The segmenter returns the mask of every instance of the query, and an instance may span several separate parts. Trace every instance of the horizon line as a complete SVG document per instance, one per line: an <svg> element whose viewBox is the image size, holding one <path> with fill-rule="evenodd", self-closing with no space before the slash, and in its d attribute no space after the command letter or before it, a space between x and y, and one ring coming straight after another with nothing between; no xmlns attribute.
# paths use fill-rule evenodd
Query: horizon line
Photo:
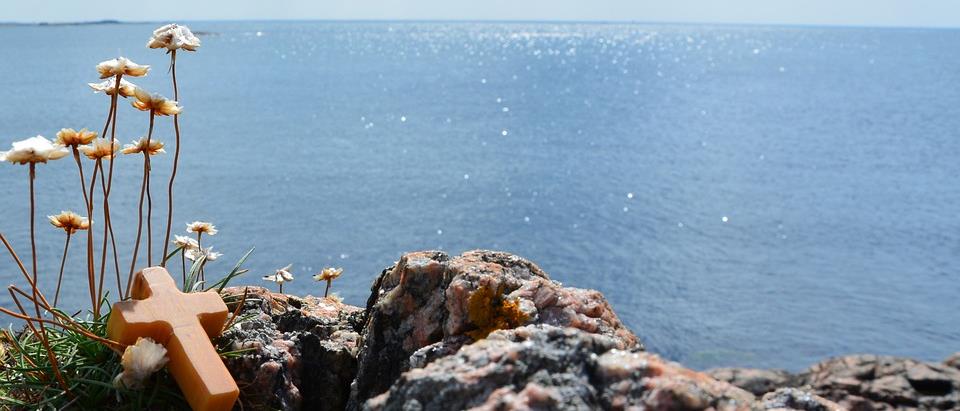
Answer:
<svg viewBox="0 0 960 411"><path fill-rule="evenodd" d="M697 21L659 21L637 20L587 20L565 19L546 20L530 19L431 19L409 18L387 19L372 19L360 18L356 19L318 18L298 19L286 18L274 19L186 19L178 21L197 23L263 22L265 23L298 22L345 23L453 23L462 24L466 23L513 24L579 24L672 25L695 26L736 26L759 27L830 28L914 29L921 30L953 30L960 29L960 25L953 26L937 25L922 26L916 25L896 25L841 23L797 23L775 22L719 22ZM0 25L45 26L96 25L115 24L154 24L174 21L178 19L146 20L99 19L98 20L64 21L0 21Z"/></svg>

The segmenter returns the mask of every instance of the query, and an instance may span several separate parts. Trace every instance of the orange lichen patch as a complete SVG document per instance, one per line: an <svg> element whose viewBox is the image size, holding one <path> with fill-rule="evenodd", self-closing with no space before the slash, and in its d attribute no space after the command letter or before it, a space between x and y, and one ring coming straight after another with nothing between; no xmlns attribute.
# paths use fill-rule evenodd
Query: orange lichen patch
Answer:
<svg viewBox="0 0 960 411"><path fill-rule="evenodd" d="M468 318L473 325L478 328L465 333L475 340L486 338L492 331L515 328L524 324L529 318L520 308L519 300L504 298L504 284L499 284L496 288L486 285L482 285L468 298Z"/></svg>

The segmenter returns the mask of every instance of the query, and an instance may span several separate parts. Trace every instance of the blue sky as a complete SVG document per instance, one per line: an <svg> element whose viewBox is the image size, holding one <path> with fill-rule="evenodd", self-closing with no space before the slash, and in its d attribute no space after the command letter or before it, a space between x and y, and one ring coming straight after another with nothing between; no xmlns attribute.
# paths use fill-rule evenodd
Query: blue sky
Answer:
<svg viewBox="0 0 960 411"><path fill-rule="evenodd" d="M85 21L106 19L163 21L273 19L477 20L564 20L733 23L932 27L960 27L960 0L631 0L303 0L168 0L160 2L135 2L115 0L97 0L95 8L91 2L72 0L52 0L42 1L4 0L0 21L37 22Z"/></svg>

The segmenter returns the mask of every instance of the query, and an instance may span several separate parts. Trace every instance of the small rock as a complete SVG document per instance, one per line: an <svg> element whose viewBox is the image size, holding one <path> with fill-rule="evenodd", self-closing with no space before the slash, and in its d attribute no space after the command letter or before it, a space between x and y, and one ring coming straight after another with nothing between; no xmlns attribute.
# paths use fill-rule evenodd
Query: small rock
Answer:
<svg viewBox="0 0 960 411"><path fill-rule="evenodd" d="M750 392L757 396L761 396L769 392L777 390L778 388L791 386L793 375L784 370L771 370L740 368L720 368L706 371L707 374L718 380L727 382Z"/></svg>
<svg viewBox="0 0 960 411"><path fill-rule="evenodd" d="M357 331L361 322L362 309L343 304L338 301L307 296L302 298L273 293L263 287L232 287L224 290L222 294L230 310L236 310L243 299L238 316L253 317L227 329L219 340L219 344L228 346L231 350L251 349L234 357L225 359L225 363L241 389L240 401L244 409L267 409L298 410L303 408L322 410L343 410L349 397L349 385L356 373Z"/></svg>

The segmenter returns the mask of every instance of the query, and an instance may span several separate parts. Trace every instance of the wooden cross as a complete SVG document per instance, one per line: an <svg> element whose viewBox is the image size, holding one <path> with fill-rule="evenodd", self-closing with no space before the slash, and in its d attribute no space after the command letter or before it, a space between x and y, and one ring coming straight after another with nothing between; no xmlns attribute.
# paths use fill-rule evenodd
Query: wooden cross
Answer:
<svg viewBox="0 0 960 411"><path fill-rule="evenodd" d="M219 335L226 321L228 309L218 294L212 292L184 293L179 290L169 273L163 267L149 267L138 273L131 288L132 300L115 303L107 325L108 336L119 343L128 345L135 343L138 337L149 337L167 348L169 360L168 367L193 410L231 410L239 394L239 389L210 341L210 337Z"/></svg>

